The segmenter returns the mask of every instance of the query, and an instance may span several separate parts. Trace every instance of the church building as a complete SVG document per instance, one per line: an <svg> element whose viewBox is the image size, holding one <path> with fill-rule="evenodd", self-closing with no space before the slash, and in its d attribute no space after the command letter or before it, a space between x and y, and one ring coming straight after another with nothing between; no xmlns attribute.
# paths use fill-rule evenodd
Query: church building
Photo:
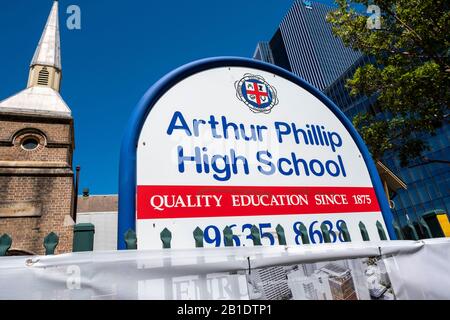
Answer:
<svg viewBox="0 0 450 320"><path fill-rule="evenodd" d="M74 178L72 163L74 147L74 126L70 109L59 94L62 76L58 11L58 2L54 1L50 14L30 65L28 83L26 89L0 102L0 236L6 232L13 240L10 251L19 254L44 254L43 239L51 232L55 232L59 237L59 244L56 249L56 254L72 251L73 232Z"/></svg>

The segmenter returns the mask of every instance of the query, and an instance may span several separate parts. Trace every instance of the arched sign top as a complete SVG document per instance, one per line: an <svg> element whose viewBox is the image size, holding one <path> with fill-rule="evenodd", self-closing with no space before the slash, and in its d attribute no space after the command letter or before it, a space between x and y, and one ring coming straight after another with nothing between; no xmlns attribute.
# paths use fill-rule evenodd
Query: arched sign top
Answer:
<svg viewBox="0 0 450 320"><path fill-rule="evenodd" d="M125 249L123 236L128 229L137 229L139 248L161 248L160 231L165 228L172 230L174 247L181 247L192 235L190 228L200 227L205 233L205 244L223 246L222 231L224 226L235 226L244 235L249 226L257 225L267 244L274 244L275 226L281 225L287 234L296 229L303 220L314 236L314 224L324 224L339 231L342 223L354 229L358 219L372 225L374 221L385 222L390 238L395 239L390 209L377 171L365 144L346 116L323 94L300 78L279 67L255 60L230 57L220 57L201 60L182 66L164 77L148 90L139 102L129 121L122 144L120 167L118 249ZM235 244L245 245L243 240L238 237ZM187 227L189 231L180 231L180 225ZM287 242L293 244L294 233ZM324 221L315 220L318 215ZM324 241L317 238L311 242ZM182 221L177 226L173 221Z"/></svg>

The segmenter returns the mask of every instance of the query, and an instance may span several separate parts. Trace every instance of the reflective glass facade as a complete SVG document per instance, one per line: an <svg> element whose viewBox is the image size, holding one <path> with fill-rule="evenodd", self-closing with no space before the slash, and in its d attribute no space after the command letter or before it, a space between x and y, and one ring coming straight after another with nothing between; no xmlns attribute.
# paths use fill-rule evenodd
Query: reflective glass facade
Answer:
<svg viewBox="0 0 450 320"><path fill-rule="evenodd" d="M332 34L331 25L326 22L325 17L333 8L321 3L311 3L306 4L302 1L294 1L292 6L284 17L274 35L268 44L268 49L271 50L273 62L264 58L264 52L267 48L267 42L260 43L255 51L254 58L275 64L295 73L320 90L322 90L330 85L362 55L350 48L344 46L341 40Z"/></svg>
<svg viewBox="0 0 450 320"><path fill-rule="evenodd" d="M445 211L448 215L450 211L450 164L437 162L425 163L418 159L412 161L409 167L401 167L399 161L395 155L391 154L386 154L382 161L391 170L407 184L407 190L398 190L393 197L394 205L393 212L396 219L400 226L405 226L408 218L415 222L424 214L432 210L436 210ZM385 117L378 110L374 110L373 103L376 97L369 98L365 96L352 97L346 89L345 84L347 79L352 77L356 69L363 64L370 62L370 58L362 57L337 80L330 86L324 90L324 93L334 101L351 120L357 114L363 112L373 112L380 117ZM444 126L437 131L435 136L424 136L431 149L423 154L425 157L431 160L442 160L446 161L450 160L450 126L444 123Z"/></svg>
<svg viewBox="0 0 450 320"><path fill-rule="evenodd" d="M326 13L333 9L322 4L312 3L311 8L306 7L302 2L296 1L282 22L279 28L265 49L271 51L271 61L258 54L258 47L255 53L254 58L278 65L298 75L318 88L334 101L350 119L360 112L373 112L381 117L385 116L378 111L374 109L373 103L377 97L356 96L350 96L345 86L347 79L352 77L358 67L370 62L370 58L362 55L344 47L342 42L331 35L331 26L325 21ZM381 161L407 184L408 190L399 190L393 195L394 206L393 210L394 216L402 227L406 224L407 218L414 221L426 212L437 209L450 213L450 164L435 162L424 164L414 160L409 168L402 168L394 155L389 154ZM438 130L435 136L425 136L431 149L423 155L432 160L450 160L450 126L447 124Z"/></svg>

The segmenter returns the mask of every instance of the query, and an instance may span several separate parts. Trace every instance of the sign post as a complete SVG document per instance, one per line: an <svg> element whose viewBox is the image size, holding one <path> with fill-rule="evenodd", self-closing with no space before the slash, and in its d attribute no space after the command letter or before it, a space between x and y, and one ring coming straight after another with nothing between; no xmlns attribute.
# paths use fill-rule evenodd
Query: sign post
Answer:
<svg viewBox="0 0 450 320"><path fill-rule="evenodd" d="M253 246L259 232L261 245L298 244L308 243L364 241L359 225L363 221L368 238L379 241L379 223L391 239L395 239L391 214L378 173L363 141L345 115L323 94L301 79L281 68L254 60L239 58L210 58L186 65L165 76L143 96L132 116L122 144L120 168L118 248L125 249L124 233L129 229L137 230L138 249L159 249L163 247L160 234L165 228L171 232L171 248L195 248L200 241L193 236L193 231L203 232L203 247L225 247L224 228L232 229L234 246ZM279 241L278 230L283 230L282 244Z"/></svg>

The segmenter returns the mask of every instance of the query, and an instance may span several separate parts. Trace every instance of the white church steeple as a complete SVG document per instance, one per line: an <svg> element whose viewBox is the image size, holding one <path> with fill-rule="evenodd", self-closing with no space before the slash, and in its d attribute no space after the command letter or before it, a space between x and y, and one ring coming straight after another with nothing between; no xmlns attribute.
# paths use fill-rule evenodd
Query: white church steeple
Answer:
<svg viewBox="0 0 450 320"><path fill-rule="evenodd" d="M26 89L0 102L0 113L6 112L21 113L29 113L43 115L63 117L71 117L71 111L59 94L62 74L60 47L60 39L58 15L58 1L54 1L53 5L43 32L35 52L30 66L28 84Z"/></svg>
<svg viewBox="0 0 450 320"><path fill-rule="evenodd" d="M60 42L59 22L58 15L58 1L54 1L52 8L43 32L33 57L30 67L30 73L27 87L40 86L46 86L52 88L57 91L60 91L61 75L62 68L61 65Z"/></svg>

